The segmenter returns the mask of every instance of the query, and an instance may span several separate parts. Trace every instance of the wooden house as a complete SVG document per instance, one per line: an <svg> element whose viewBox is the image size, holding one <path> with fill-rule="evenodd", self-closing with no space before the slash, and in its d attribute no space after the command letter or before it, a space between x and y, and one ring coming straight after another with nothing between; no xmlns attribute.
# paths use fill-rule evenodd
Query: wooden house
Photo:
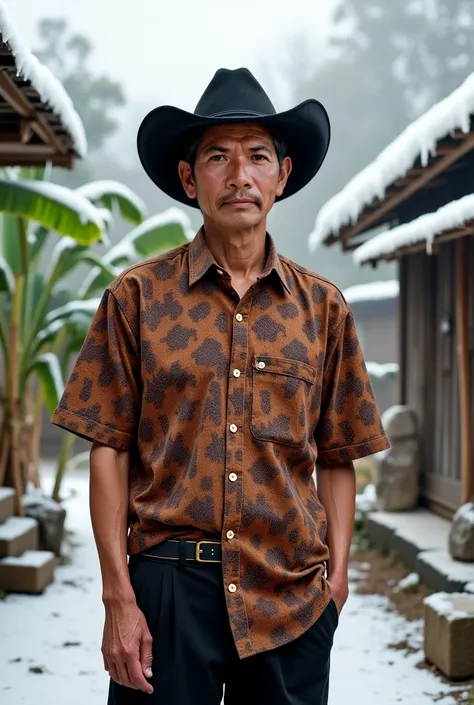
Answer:
<svg viewBox="0 0 474 705"><path fill-rule="evenodd" d="M413 123L321 210L310 238L310 248L338 243L344 251L354 251L356 263L376 266L381 260L398 259L400 295L398 316L400 377L398 400L414 409L418 418L422 457L420 503L448 517L474 494L472 386L472 353L474 345L474 279L468 275L474 264L474 175L474 73L452 94Z"/></svg>

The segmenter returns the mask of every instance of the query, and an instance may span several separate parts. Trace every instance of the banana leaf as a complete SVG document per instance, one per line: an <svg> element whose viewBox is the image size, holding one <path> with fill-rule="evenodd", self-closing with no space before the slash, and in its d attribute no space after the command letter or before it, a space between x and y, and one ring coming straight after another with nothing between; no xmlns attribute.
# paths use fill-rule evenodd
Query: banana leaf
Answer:
<svg viewBox="0 0 474 705"><path fill-rule="evenodd" d="M117 269L116 276L120 270L141 260L185 243L193 236L189 219L183 212L176 208L171 208L163 213L152 216L131 231L115 246L110 249L102 258L102 262L113 265ZM87 276L79 291L79 297L87 298L94 293L105 288L110 282L99 269L95 268Z"/></svg>
<svg viewBox="0 0 474 705"><path fill-rule="evenodd" d="M60 363L58 357L52 353L45 353L37 358L35 362L28 371L27 379L33 372L37 374L41 384L45 400L49 413L52 414L59 403L64 387L64 383Z"/></svg>
<svg viewBox="0 0 474 705"><path fill-rule="evenodd" d="M146 206L142 200L130 189L122 183L110 180L92 182L81 186L75 190L86 197L93 203L104 207L111 211L115 208L117 208L122 218L136 224L141 223L146 216L147 210Z"/></svg>
<svg viewBox="0 0 474 705"><path fill-rule="evenodd" d="M67 319L69 317L73 314L95 314L100 303L101 298L93 298L95 299L81 300L74 300L49 312L45 318L45 324L48 325L54 321Z"/></svg>
<svg viewBox="0 0 474 705"><path fill-rule="evenodd" d="M12 296L15 284L14 277L13 273L7 261L0 254L0 292L6 292Z"/></svg>
<svg viewBox="0 0 474 705"><path fill-rule="evenodd" d="M34 221L63 235L67 235L83 245L88 245L99 240L106 227L103 213L81 194L59 185L40 181L12 181L0 179L0 212Z"/></svg>

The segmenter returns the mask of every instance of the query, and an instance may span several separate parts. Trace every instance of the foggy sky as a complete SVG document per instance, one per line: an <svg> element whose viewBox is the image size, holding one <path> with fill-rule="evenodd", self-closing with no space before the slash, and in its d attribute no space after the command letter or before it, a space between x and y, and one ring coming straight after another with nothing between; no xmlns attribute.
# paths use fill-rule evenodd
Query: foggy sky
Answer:
<svg viewBox="0 0 474 705"><path fill-rule="evenodd" d="M262 57L268 61L268 71L281 54L286 39L295 31L304 29L317 39L325 30L335 0L241 0L237 3L216 0L5 0L10 16L21 35L31 48L37 44L35 26L41 17L67 17L77 31L87 34L95 45L97 70L106 72L122 81L130 100L176 104L185 109L193 109L202 92L218 67L235 68L244 65L261 76ZM277 105L279 96L272 96Z"/></svg>

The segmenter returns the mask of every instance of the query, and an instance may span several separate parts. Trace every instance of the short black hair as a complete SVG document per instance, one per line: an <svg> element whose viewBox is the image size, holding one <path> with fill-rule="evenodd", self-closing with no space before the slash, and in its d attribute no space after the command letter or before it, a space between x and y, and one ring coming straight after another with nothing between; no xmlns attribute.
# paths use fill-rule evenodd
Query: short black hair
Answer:
<svg viewBox="0 0 474 705"><path fill-rule="evenodd" d="M183 160L190 164L192 171L194 171L194 168L198 150L203 138L203 133L201 132L198 136L191 140L184 150L183 155ZM283 163L283 161L287 155L287 147L286 142L276 135L269 131L275 150L281 170Z"/></svg>

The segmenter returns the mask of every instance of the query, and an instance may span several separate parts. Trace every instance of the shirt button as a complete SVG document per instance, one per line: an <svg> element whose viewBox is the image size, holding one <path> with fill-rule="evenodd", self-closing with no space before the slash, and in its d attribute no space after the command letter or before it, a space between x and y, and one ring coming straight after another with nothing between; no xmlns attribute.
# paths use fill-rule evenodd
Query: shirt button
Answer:
<svg viewBox="0 0 474 705"><path fill-rule="evenodd" d="M264 369L265 367L265 362L261 361L259 361L258 364L258 368L260 369Z"/></svg>
<svg viewBox="0 0 474 705"><path fill-rule="evenodd" d="M239 369L235 369L233 370L233 374L236 378L240 377L241 372L240 371Z"/></svg>
<svg viewBox="0 0 474 705"><path fill-rule="evenodd" d="M235 482L237 479L237 474L233 472L232 471L229 475L229 479L231 482Z"/></svg>
<svg viewBox="0 0 474 705"><path fill-rule="evenodd" d="M232 433L238 432L236 431L238 430L236 425L234 424L230 424L229 428Z"/></svg>
<svg viewBox="0 0 474 705"><path fill-rule="evenodd" d="M241 313L237 313L236 316L235 315L237 321L240 322L243 320L243 317Z"/></svg>
<svg viewBox="0 0 474 705"><path fill-rule="evenodd" d="M237 588L235 584L234 583L230 583L228 587L229 592L233 593L236 592Z"/></svg>
<svg viewBox="0 0 474 705"><path fill-rule="evenodd" d="M235 535L233 531L232 530L228 530L226 534L227 539L231 540L233 539Z"/></svg>
<svg viewBox="0 0 474 705"><path fill-rule="evenodd" d="M222 275L223 274L223 270L219 269L216 270L219 275Z"/></svg>

